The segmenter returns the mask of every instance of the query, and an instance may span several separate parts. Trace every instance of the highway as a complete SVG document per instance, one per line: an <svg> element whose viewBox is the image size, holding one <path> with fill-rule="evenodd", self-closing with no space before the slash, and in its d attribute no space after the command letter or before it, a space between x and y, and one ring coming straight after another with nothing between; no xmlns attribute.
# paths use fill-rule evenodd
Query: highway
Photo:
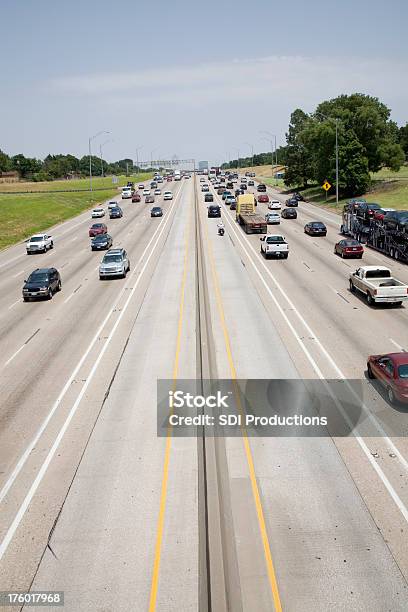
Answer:
<svg viewBox="0 0 408 612"><path fill-rule="evenodd" d="M150 218L150 205L123 201L124 218L106 221L115 244L128 250L132 267L126 279L98 281L98 265L102 254L89 250L90 211L51 230L56 246L46 254L27 256L22 243L0 253L0 590L64 591L66 611L184 610L245 611L408 610L408 457L406 410L389 405L365 379L367 355L408 349L408 308L370 307L348 289L348 274L361 264L336 257L332 248L339 238L339 216L300 201L297 220L284 219L269 231L285 234L291 250L288 260L265 260L260 253L259 235L246 235L235 221L235 216L211 187L215 201L221 205L226 234L217 236L217 219L209 219L198 177L162 185L175 193L172 201L155 200L164 210L163 218ZM362 380L367 398L366 419L352 437L293 438L252 436L226 437L157 435L157 379L205 381L209 379L327 379ZM49 301L24 303L21 298L22 281L36 266L54 265L62 275L62 291ZM408 283L408 268L367 248L362 263L389 265L397 277ZM312 220L324 221L328 228L327 238L311 238L302 232L305 223ZM284 202L285 196L268 187L268 194ZM259 214L267 213L267 204L257 204Z"/></svg>

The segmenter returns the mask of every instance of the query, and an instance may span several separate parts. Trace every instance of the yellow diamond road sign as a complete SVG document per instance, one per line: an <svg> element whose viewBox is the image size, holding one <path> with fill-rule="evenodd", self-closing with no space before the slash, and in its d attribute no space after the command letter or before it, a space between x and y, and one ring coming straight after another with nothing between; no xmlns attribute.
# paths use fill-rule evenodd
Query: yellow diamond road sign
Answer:
<svg viewBox="0 0 408 612"><path fill-rule="evenodd" d="M322 186L322 188L326 191L327 191L331 188L331 184L327 181L325 181Z"/></svg>

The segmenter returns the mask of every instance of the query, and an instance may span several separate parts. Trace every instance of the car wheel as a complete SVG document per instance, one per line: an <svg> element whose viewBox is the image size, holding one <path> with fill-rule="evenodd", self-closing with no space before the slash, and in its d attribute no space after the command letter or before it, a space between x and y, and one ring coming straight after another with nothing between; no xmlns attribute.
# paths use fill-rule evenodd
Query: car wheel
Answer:
<svg viewBox="0 0 408 612"><path fill-rule="evenodd" d="M53 296L53 293L52 288L50 288L48 294L48 299L51 300Z"/></svg>
<svg viewBox="0 0 408 612"><path fill-rule="evenodd" d="M61 281L58 282L57 291L60 292L62 288Z"/></svg>
<svg viewBox="0 0 408 612"><path fill-rule="evenodd" d="M370 364L368 362L367 367L367 372L369 379L375 379L375 377Z"/></svg>
<svg viewBox="0 0 408 612"><path fill-rule="evenodd" d="M390 403L391 404L395 404L396 402L395 394L394 393L391 387L388 387L387 390L387 396Z"/></svg>
<svg viewBox="0 0 408 612"><path fill-rule="evenodd" d="M374 301L370 293L368 292L367 291L366 297L368 305L371 306L374 304Z"/></svg>
<svg viewBox="0 0 408 612"><path fill-rule="evenodd" d="M51 242L50 245L50 249L53 249L53 242Z"/></svg>
<svg viewBox="0 0 408 612"><path fill-rule="evenodd" d="M345 256L344 255L344 251L342 251L341 253L341 257L343 260Z"/></svg>
<svg viewBox="0 0 408 612"><path fill-rule="evenodd" d="M23 301L26 302L27 302L31 299L28 297L23 297Z"/></svg>
<svg viewBox="0 0 408 612"><path fill-rule="evenodd" d="M354 285L350 279L349 283L350 291L353 293L355 293L356 290Z"/></svg>
<svg viewBox="0 0 408 612"><path fill-rule="evenodd" d="M288 254L285 254L284 257L286 259L288 259Z"/></svg>
<svg viewBox="0 0 408 612"><path fill-rule="evenodd" d="M394 258L394 250L392 247L390 250L390 257L393 258Z"/></svg>
<svg viewBox="0 0 408 612"><path fill-rule="evenodd" d="M364 254L362 254L357 257L360 259L362 259L363 255Z"/></svg>

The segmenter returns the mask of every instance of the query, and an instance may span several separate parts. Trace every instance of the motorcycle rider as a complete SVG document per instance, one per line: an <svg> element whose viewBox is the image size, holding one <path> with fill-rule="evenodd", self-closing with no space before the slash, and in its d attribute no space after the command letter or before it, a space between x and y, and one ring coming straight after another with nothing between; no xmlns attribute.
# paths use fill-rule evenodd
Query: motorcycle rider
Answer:
<svg viewBox="0 0 408 612"><path fill-rule="evenodd" d="M225 227L222 221L220 221L217 225L219 235L223 235L225 230Z"/></svg>

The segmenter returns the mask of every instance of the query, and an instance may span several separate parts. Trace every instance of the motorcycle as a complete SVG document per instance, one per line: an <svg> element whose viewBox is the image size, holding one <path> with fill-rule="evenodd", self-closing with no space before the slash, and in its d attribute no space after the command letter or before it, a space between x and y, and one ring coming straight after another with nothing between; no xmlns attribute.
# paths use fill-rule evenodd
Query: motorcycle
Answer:
<svg viewBox="0 0 408 612"><path fill-rule="evenodd" d="M218 230L218 235L223 236L225 231L224 228L225 227L219 227Z"/></svg>

